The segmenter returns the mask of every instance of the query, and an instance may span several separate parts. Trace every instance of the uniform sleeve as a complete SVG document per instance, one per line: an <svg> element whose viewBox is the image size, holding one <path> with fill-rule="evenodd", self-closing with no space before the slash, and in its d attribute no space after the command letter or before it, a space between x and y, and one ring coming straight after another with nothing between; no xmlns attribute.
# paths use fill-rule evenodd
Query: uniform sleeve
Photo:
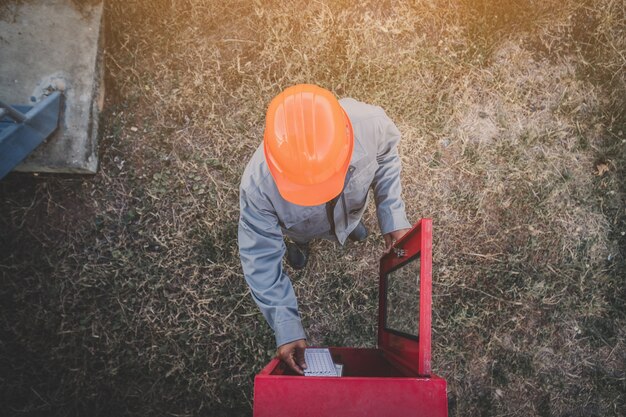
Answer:
<svg viewBox="0 0 626 417"><path fill-rule="evenodd" d="M277 346L297 340L306 338L299 316L296 297L289 277L282 268L282 259L285 252L285 246L277 218L270 205L249 198L242 189L240 195L240 217L238 231L238 238L239 250L244 276L254 299L271 328L274 330Z"/></svg>
<svg viewBox="0 0 626 417"><path fill-rule="evenodd" d="M376 135L377 145L377 162L379 166L375 174L373 185L379 225L382 235L398 230L411 227L405 212L405 206L401 196L401 186L400 179L401 163L398 155L397 146L400 139L400 132L392 121L386 116L379 119Z"/></svg>

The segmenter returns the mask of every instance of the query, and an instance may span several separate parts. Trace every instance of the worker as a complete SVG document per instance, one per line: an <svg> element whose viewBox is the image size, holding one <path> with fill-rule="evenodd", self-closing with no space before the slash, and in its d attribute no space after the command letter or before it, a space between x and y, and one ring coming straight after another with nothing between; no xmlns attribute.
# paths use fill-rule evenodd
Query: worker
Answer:
<svg viewBox="0 0 626 417"><path fill-rule="evenodd" d="M349 98L338 100L330 91L314 85L302 84L287 88L272 100L266 114L264 138L246 167L240 185L240 215L238 233L239 252L245 278L256 303L275 334L278 357L299 375L305 370L304 352L306 337L299 314L296 297L289 277L282 264L284 254L289 265L296 270L304 268L308 259L308 243L313 239L328 239L344 244L346 240L363 241L367 236L367 231L361 220L367 205L369 187L373 189L379 226L388 252L394 242L410 229L401 195L400 175L401 165L396 147L401 133L381 108Z"/></svg>

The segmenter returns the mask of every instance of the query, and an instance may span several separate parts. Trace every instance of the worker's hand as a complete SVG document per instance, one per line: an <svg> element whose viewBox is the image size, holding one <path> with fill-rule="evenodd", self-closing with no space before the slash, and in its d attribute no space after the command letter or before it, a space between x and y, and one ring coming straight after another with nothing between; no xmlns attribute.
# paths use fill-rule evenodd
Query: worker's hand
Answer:
<svg viewBox="0 0 626 417"><path fill-rule="evenodd" d="M286 364L298 374L303 375L306 368L307 367L304 358L304 350L307 345L305 339L301 339L280 346L277 350L277 357L281 359Z"/></svg>
<svg viewBox="0 0 626 417"><path fill-rule="evenodd" d="M403 236L410 230L412 229L408 228L405 228L407 229L402 229L391 232L384 235L385 245L386 245L385 252L386 253L388 253L397 240L398 240Z"/></svg>

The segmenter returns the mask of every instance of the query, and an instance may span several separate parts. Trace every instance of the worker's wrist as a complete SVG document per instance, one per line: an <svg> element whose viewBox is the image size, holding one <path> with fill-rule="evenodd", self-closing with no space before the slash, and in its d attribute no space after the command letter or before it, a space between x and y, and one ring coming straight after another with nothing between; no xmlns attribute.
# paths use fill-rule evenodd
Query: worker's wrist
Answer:
<svg viewBox="0 0 626 417"><path fill-rule="evenodd" d="M408 220L406 215L403 209L401 212L387 211L387 213L380 213L379 218L379 224L382 236L395 231L412 227L411 223Z"/></svg>
<svg viewBox="0 0 626 417"><path fill-rule="evenodd" d="M302 339L306 339L306 335L302 325L300 319L295 319L282 322L275 325L275 332L276 344L278 347L291 342Z"/></svg>

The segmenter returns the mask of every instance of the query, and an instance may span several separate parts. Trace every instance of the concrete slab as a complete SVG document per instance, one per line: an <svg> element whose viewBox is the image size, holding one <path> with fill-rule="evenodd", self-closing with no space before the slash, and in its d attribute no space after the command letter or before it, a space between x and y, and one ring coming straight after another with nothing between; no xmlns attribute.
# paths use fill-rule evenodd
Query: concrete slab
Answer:
<svg viewBox="0 0 626 417"><path fill-rule="evenodd" d="M60 129L34 151L16 170L30 172L95 173L98 165L97 146L98 114L102 107L104 94L102 55L103 36L102 23L102 3L86 2L78 7L72 0L30 0L26 1L15 1L9 8L5 5L0 22L0 99L12 104L32 105L41 100L51 91L60 90L64 92L65 102L60 124Z"/></svg>

